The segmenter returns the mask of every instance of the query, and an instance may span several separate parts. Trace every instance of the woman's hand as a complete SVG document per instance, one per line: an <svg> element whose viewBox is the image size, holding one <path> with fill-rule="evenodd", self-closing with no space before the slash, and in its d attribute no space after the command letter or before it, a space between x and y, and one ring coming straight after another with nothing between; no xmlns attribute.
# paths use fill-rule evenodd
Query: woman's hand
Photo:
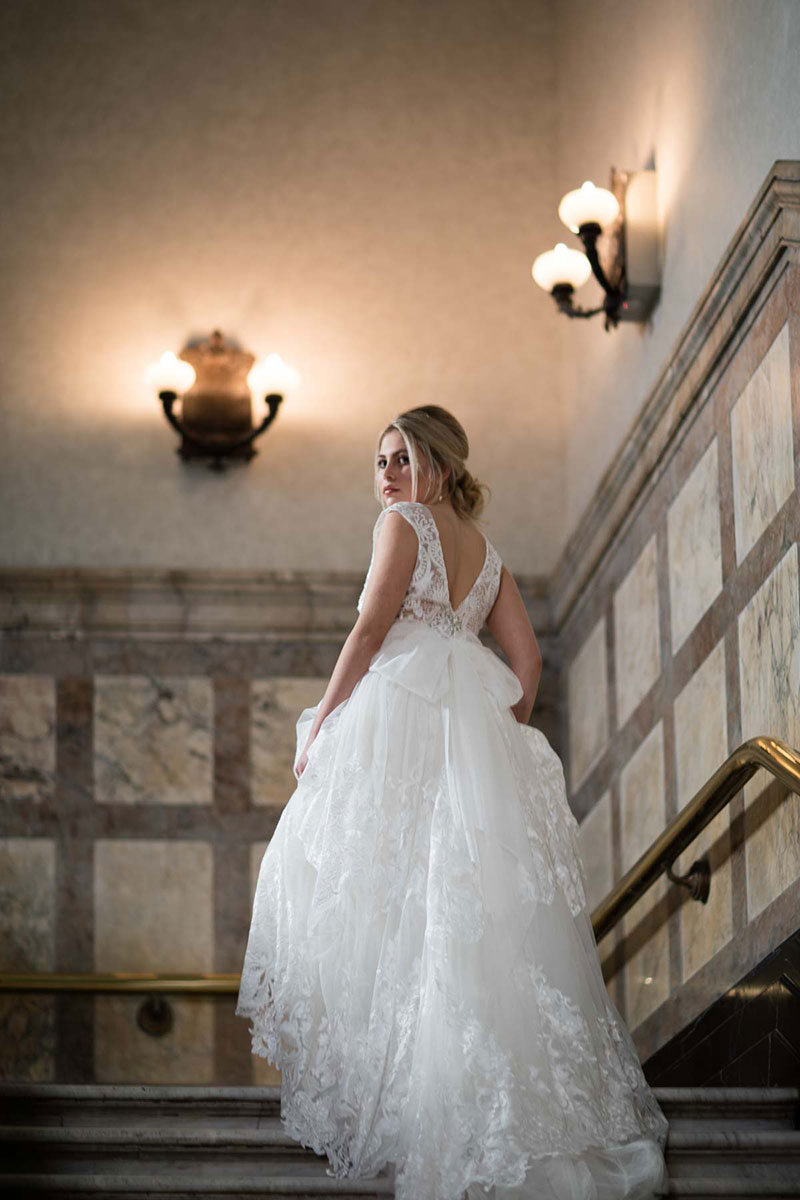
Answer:
<svg viewBox="0 0 800 1200"><path fill-rule="evenodd" d="M301 777L307 765L308 759L308 753L316 735L309 737L309 738L303 751L298 761L296 769L296 774L298 779Z"/></svg>

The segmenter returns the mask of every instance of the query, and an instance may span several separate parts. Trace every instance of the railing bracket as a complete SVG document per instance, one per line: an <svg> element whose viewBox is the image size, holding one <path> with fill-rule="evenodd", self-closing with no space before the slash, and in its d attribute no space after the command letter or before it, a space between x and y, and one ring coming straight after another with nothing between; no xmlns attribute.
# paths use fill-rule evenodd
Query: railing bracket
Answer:
<svg viewBox="0 0 800 1200"><path fill-rule="evenodd" d="M694 862L685 875L674 874L672 862L668 864L666 870L667 877L673 882L687 888L694 900L706 903L709 897L711 869L708 858L703 858Z"/></svg>

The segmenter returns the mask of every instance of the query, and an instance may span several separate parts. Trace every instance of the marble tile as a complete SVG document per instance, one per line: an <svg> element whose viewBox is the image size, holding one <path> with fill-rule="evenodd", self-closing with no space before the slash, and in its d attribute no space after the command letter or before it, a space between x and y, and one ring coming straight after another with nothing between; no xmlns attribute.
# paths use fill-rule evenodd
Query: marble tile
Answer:
<svg viewBox="0 0 800 1200"><path fill-rule="evenodd" d="M56 848L53 839L36 837L0 838L0 971L54 970Z"/></svg>
<svg viewBox="0 0 800 1200"><path fill-rule="evenodd" d="M665 914L666 879L662 876L623 918L623 929L628 948L625 970L627 1000L625 1021L633 1030L669 996L669 953L667 924ZM620 779L621 839L622 873L626 872L664 829L666 822L664 786L664 755L663 726L659 722L643 741L622 771Z"/></svg>
<svg viewBox="0 0 800 1200"><path fill-rule="evenodd" d="M170 840L98 839L95 848L95 971L209 972L213 970L213 851L208 843ZM170 997L175 1019L172 1030L162 1037L152 1037L139 1029L135 1018L142 997L98 996L95 1005L95 1071L98 1082L206 1083L213 1080L213 999L200 997Z"/></svg>
<svg viewBox="0 0 800 1200"><path fill-rule="evenodd" d="M789 327L787 322L783 326L731 410L731 426L733 461L733 488L736 555L737 563L744 559L794 489L793 422L792 417Z"/></svg>
<svg viewBox="0 0 800 1200"><path fill-rule="evenodd" d="M610 793L606 791L598 800L580 824L578 830L578 844L586 875L588 907L591 911L607 896L614 884L613 870Z"/></svg>
<svg viewBox="0 0 800 1200"><path fill-rule="evenodd" d="M95 682L94 743L95 799L102 803L211 804L213 789L213 696L211 682L206 678L180 678L98 675Z"/></svg>
<svg viewBox="0 0 800 1200"><path fill-rule="evenodd" d="M50 838L23 837L19 838L0 838L0 970L12 972L29 971L51 971L55 969L55 887L56 843ZM54 998L46 995L0 994L0 1079L8 1081L48 1082L54 1079L55 1055Z"/></svg>
<svg viewBox="0 0 800 1200"><path fill-rule="evenodd" d="M252 803L257 806L267 805L283 807L294 791L297 783L293 771L296 748L296 724L303 709L315 706L322 699L328 682L327 677L272 677L252 681L251 753L251 789Z"/></svg>
<svg viewBox="0 0 800 1200"><path fill-rule="evenodd" d="M119 839L98 839L95 846L95 969L99 971L141 970L164 971L209 971L213 969L213 853L211 844L199 841Z"/></svg>
<svg viewBox="0 0 800 1200"><path fill-rule="evenodd" d="M165 1084L214 1084L214 1001L207 996L167 997L173 1016L172 1028L164 1035L152 1036L142 1031L137 1024L137 1014L146 996L97 996L95 1003L95 1078L98 1083Z"/></svg>
<svg viewBox="0 0 800 1200"><path fill-rule="evenodd" d="M763 733L780 737L796 748L800 748L800 588L798 578L798 549L796 543L791 546L739 616L741 715L743 740ZM800 876L800 807L794 794L784 798L781 787L767 785L771 777L761 770L745 788L746 863L748 916L750 921Z"/></svg>
<svg viewBox="0 0 800 1200"><path fill-rule="evenodd" d="M52 798L54 791L55 769L55 686L52 677L40 675L0 675L0 799L18 799L38 802Z"/></svg>
<svg viewBox="0 0 800 1200"><path fill-rule="evenodd" d="M602 754L607 744L609 731L606 647L606 619L601 617L569 666L568 683L569 739L571 788L575 791Z"/></svg>
<svg viewBox="0 0 800 1200"><path fill-rule="evenodd" d="M667 517L668 557L672 651L676 652L722 589L722 573L718 460L718 444L715 438L694 468L669 508Z"/></svg>
<svg viewBox="0 0 800 1200"><path fill-rule="evenodd" d="M677 807L682 809L728 756L727 713L724 643L720 641L674 701ZM730 809L726 806L677 860L675 870L683 875L697 859L708 856L712 870L709 897L705 904L687 898L681 908L681 940L684 981L689 978L729 941L733 933L730 828Z"/></svg>
<svg viewBox="0 0 800 1200"><path fill-rule="evenodd" d="M263 1057L251 1054L253 1083L257 1086L280 1086L282 1075L281 1070ZM250 845L250 860L249 885L251 900L255 893L261 863L268 844L265 840ZM249 1033L246 1022L244 1025L245 1033L249 1041Z"/></svg>
<svg viewBox="0 0 800 1200"><path fill-rule="evenodd" d="M659 631L659 611L657 581L656 539L653 535L614 594L614 620L617 715L618 726L622 727L658 678L661 670Z"/></svg>

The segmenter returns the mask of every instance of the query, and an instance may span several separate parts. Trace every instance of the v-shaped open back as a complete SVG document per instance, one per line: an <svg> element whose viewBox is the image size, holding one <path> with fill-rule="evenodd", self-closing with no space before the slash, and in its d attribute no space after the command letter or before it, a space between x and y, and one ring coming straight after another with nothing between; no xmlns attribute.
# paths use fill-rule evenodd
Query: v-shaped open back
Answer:
<svg viewBox="0 0 800 1200"><path fill-rule="evenodd" d="M497 552L483 533L485 548L484 564L464 597L454 609L450 596L446 565L438 527L429 508L420 502L397 501L382 510L376 521L373 533L373 560L378 531L390 512L396 511L414 528L418 539L418 552L413 574L397 617L411 617L423 621L449 637L463 629L478 634L497 597L503 565ZM372 561L357 605L360 612L372 566Z"/></svg>
<svg viewBox="0 0 800 1200"><path fill-rule="evenodd" d="M484 543L484 558L480 569L471 586L459 604L454 607L452 597L440 531L433 515L425 504L421 506L427 509L430 520L436 532L436 542L438 546L441 568L448 596L448 602L453 612L457 613L466 603L480 582L488 563L489 555L489 543L485 535L480 530Z"/></svg>

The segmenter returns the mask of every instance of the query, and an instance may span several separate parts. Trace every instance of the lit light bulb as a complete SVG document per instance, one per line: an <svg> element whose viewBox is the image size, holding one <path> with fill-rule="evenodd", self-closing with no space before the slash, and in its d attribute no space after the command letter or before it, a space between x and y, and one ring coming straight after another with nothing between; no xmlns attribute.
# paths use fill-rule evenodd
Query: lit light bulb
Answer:
<svg viewBox="0 0 800 1200"><path fill-rule="evenodd" d="M580 188L569 192L562 198L558 210L558 214L563 223L574 233L578 233L581 226L590 223L598 224L602 229L614 221L619 212L619 204L613 193L606 189L597 187L590 181L585 181Z"/></svg>
<svg viewBox="0 0 800 1200"><path fill-rule="evenodd" d="M161 356L160 360L146 369L145 374L145 381L158 392L167 391L180 395L189 389L195 381L196 375L195 371L191 364L180 359L172 351L166 351Z"/></svg>
<svg viewBox="0 0 800 1200"><path fill-rule="evenodd" d="M580 251L568 248L564 243L558 243L555 248L539 255L534 262L532 268L532 275L535 282L546 291L551 292L557 284L570 285L576 290L586 282L591 274L591 266L587 257Z"/></svg>
<svg viewBox="0 0 800 1200"><path fill-rule="evenodd" d="M251 369L247 378L248 385L255 396L263 397L271 394L286 395L297 388L301 382L301 378L297 370L284 362L278 353L269 353L264 360L259 360Z"/></svg>

